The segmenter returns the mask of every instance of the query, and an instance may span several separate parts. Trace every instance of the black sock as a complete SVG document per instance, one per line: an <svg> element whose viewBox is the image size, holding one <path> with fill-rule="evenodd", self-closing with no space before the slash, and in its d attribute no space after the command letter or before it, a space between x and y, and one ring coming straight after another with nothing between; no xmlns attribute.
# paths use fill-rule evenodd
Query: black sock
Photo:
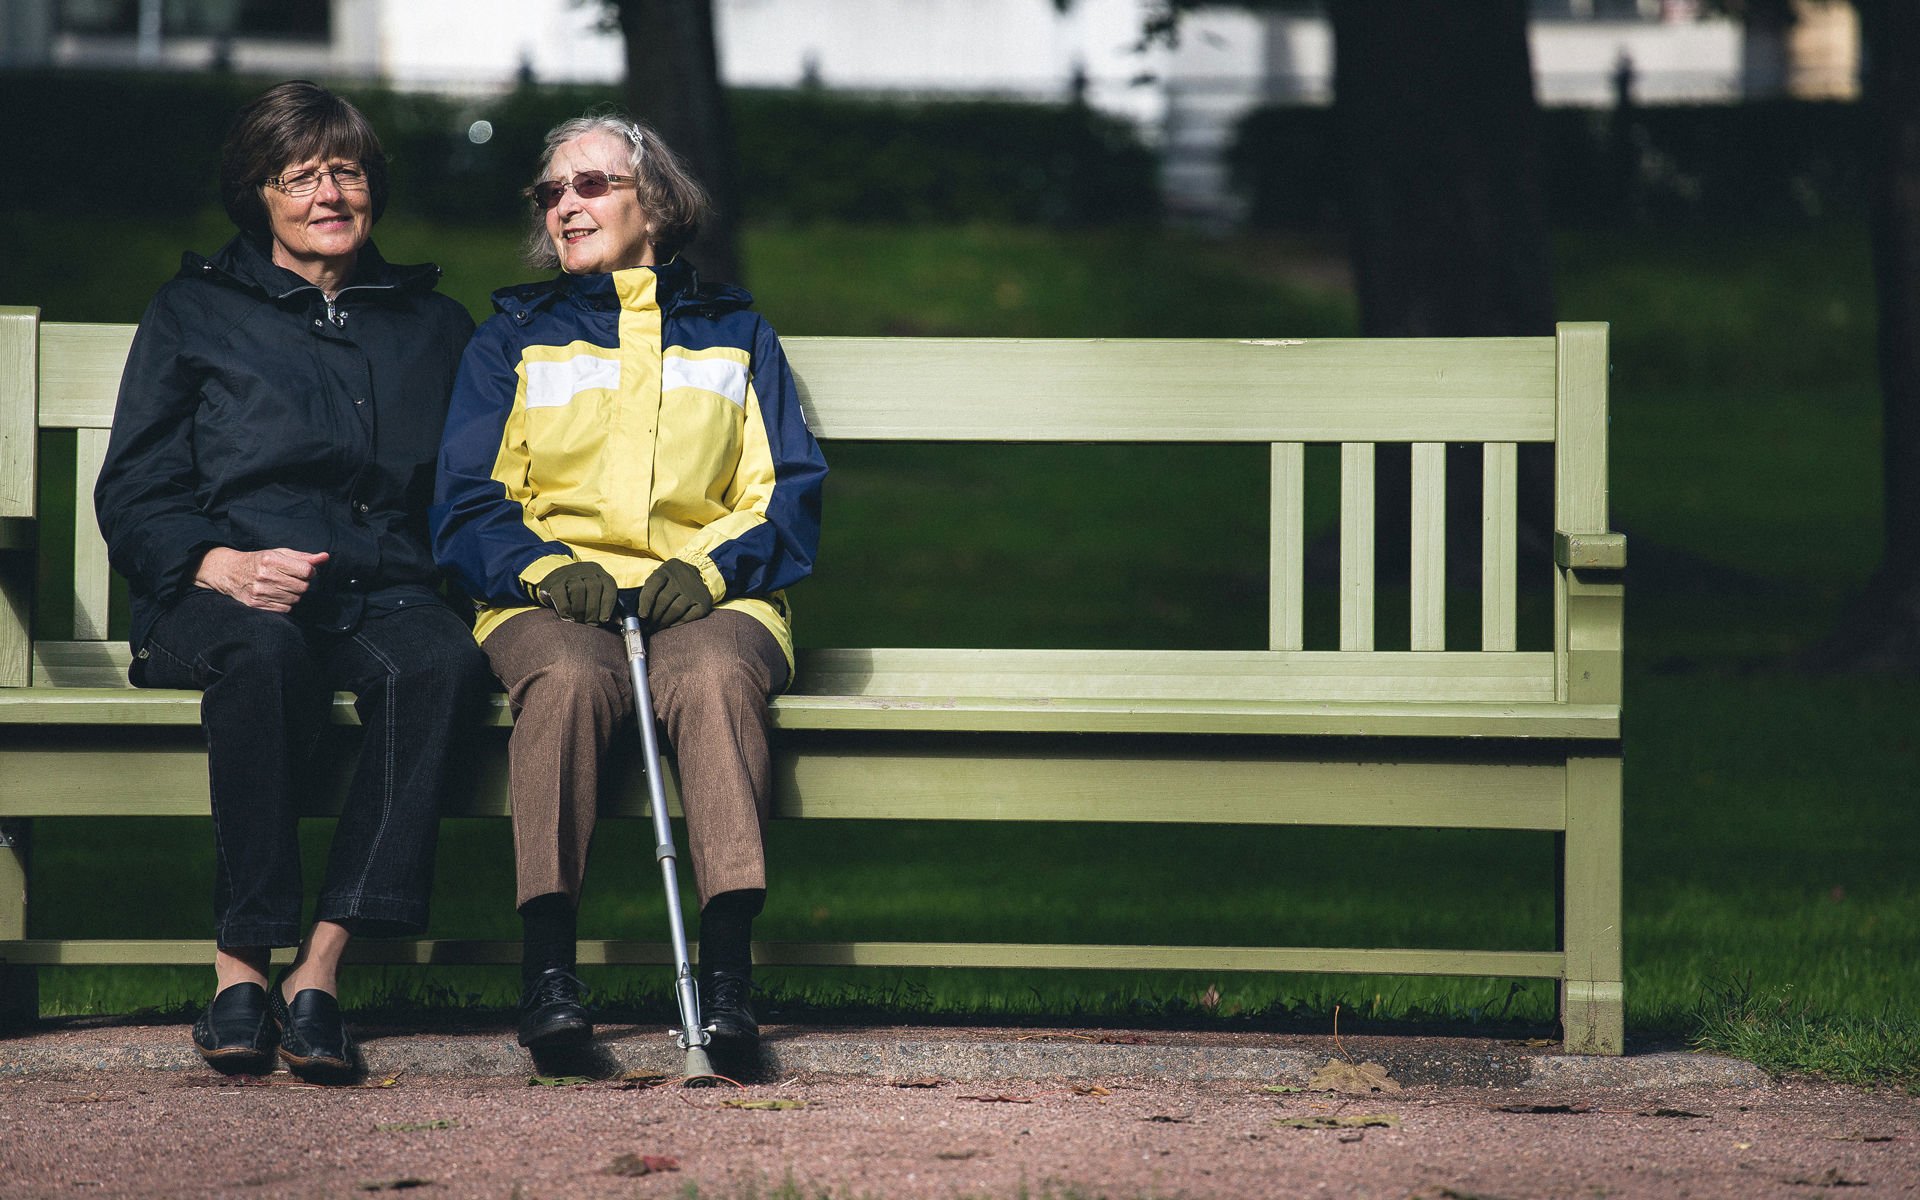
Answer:
<svg viewBox="0 0 1920 1200"><path fill-rule="evenodd" d="M701 909L699 934L700 964L703 975L722 970L751 975L751 933L753 919L763 910L766 893L764 889L742 889L714 895Z"/></svg>
<svg viewBox="0 0 1920 1200"><path fill-rule="evenodd" d="M576 910L570 899L562 893L548 893L534 898L518 908L523 922L522 983L555 966L572 971L576 964Z"/></svg>

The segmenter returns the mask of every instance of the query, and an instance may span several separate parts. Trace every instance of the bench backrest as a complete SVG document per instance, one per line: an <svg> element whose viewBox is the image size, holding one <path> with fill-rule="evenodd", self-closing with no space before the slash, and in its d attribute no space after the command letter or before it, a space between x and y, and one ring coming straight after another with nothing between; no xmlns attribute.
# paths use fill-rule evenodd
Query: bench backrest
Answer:
<svg viewBox="0 0 1920 1200"><path fill-rule="evenodd" d="M1266 652L1171 652L852 650L809 655L796 688L838 695L1216 696L1223 699L1618 701L1618 588L1584 587L1575 570L1556 568L1553 649L1517 649L1519 445L1553 445L1555 529L1580 536L1607 531L1607 326L1562 323L1553 337L1462 339L1062 340L795 337L786 340L810 423L821 440L1260 443L1270 447L1269 637ZM29 636L30 585L17 569L0 571L0 686L114 686L124 683L125 648L107 639L112 578L91 503L133 326L39 322L36 309L0 309L0 551L32 544L40 432L74 430L72 635L35 641ZM1411 445L1409 650L1375 649L1376 446ZM1448 445L1480 447L1480 644L1451 650L1446 644ZM1308 445L1339 447L1339 649L1305 650ZM1591 618L1570 634L1570 611L1584 598Z"/></svg>

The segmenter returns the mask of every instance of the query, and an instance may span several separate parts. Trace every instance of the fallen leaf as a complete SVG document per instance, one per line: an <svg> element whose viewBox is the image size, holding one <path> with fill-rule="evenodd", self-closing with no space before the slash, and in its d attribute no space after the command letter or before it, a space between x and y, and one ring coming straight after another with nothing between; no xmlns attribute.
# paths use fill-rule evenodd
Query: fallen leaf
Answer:
<svg viewBox="0 0 1920 1200"><path fill-rule="evenodd" d="M1748 1150L1752 1148L1752 1143L1748 1142L1737 1142L1733 1144L1733 1148L1737 1150Z"/></svg>
<svg viewBox="0 0 1920 1200"><path fill-rule="evenodd" d="M1199 1005L1203 1008L1211 1011L1219 1007L1221 995L1216 986L1210 985L1206 991L1199 998Z"/></svg>
<svg viewBox="0 0 1920 1200"><path fill-rule="evenodd" d="M678 1077L657 1073L633 1070L622 1073L616 1077L616 1090L648 1089L663 1086Z"/></svg>
<svg viewBox="0 0 1920 1200"><path fill-rule="evenodd" d="M1876 1133L1872 1134L1856 1132L1843 1135L1829 1135L1826 1140L1849 1142L1874 1143L1884 1143L1896 1140L1895 1135L1883 1133Z"/></svg>
<svg viewBox="0 0 1920 1200"><path fill-rule="evenodd" d="M1676 1108L1660 1107L1647 1110L1641 1110L1636 1115L1645 1117L1687 1119L1711 1119L1710 1115Z"/></svg>
<svg viewBox="0 0 1920 1200"><path fill-rule="evenodd" d="M935 1088L945 1085L948 1081L938 1077L930 1076L921 1076L912 1078L889 1081L889 1085L896 1088L913 1089Z"/></svg>
<svg viewBox="0 0 1920 1200"><path fill-rule="evenodd" d="M433 1186L434 1180L417 1177L401 1177L389 1180L369 1181L358 1184L358 1190L367 1192L396 1191Z"/></svg>
<svg viewBox="0 0 1920 1200"><path fill-rule="evenodd" d="M1149 1122L1170 1124L1191 1123L1192 1118L1187 1116L1177 1116L1166 1114L1154 1114L1143 1119Z"/></svg>
<svg viewBox="0 0 1920 1200"><path fill-rule="evenodd" d="M1860 1179L1853 1179L1842 1176L1836 1168L1830 1167L1818 1176L1808 1177L1793 1177L1784 1181L1791 1185L1830 1188L1868 1186L1868 1181Z"/></svg>
<svg viewBox="0 0 1920 1200"><path fill-rule="evenodd" d="M1379 1064L1370 1062L1355 1064L1337 1059L1330 1059L1327 1064L1314 1073L1307 1086L1309 1090L1325 1090L1353 1094L1365 1094L1375 1091L1400 1091L1402 1086L1390 1077L1386 1069Z"/></svg>
<svg viewBox="0 0 1920 1200"><path fill-rule="evenodd" d="M390 1089L398 1085L401 1076L405 1070L396 1070L394 1073L377 1081L369 1080L361 1086L380 1089Z"/></svg>
<svg viewBox="0 0 1920 1200"><path fill-rule="evenodd" d="M457 1127L457 1122L451 1119L439 1119L425 1122L403 1122L379 1124L374 1126L374 1132L413 1132L450 1129Z"/></svg>
<svg viewBox="0 0 1920 1200"><path fill-rule="evenodd" d="M1098 1085L1076 1085L1072 1087L1073 1094L1085 1096L1104 1097L1114 1094L1108 1089Z"/></svg>
<svg viewBox="0 0 1920 1200"><path fill-rule="evenodd" d="M1153 1044L1149 1038L1143 1036L1131 1034L1106 1034L1098 1038L1098 1044L1138 1045Z"/></svg>
<svg viewBox="0 0 1920 1200"><path fill-rule="evenodd" d="M720 1101L722 1106L738 1109L759 1111L788 1110L802 1109L808 1106L805 1100L783 1098L771 1099L729 1099Z"/></svg>
<svg viewBox="0 0 1920 1200"><path fill-rule="evenodd" d="M987 1103L1031 1104L1033 1099L1026 1097L1020 1097L1004 1094L997 1094L993 1095L969 1095L956 1097L959 1099Z"/></svg>
<svg viewBox="0 0 1920 1200"><path fill-rule="evenodd" d="M1264 1085L1259 1089L1262 1093L1273 1094L1300 1094L1304 1089L1288 1085Z"/></svg>
<svg viewBox="0 0 1920 1200"><path fill-rule="evenodd" d="M1355 1143L1364 1140L1364 1133L1360 1131L1356 1130L1355 1131L1339 1133L1336 1138L1337 1141L1343 1143Z"/></svg>
<svg viewBox="0 0 1920 1200"><path fill-rule="evenodd" d="M1494 1111L1507 1113L1530 1114L1582 1114L1592 1112L1591 1106L1584 1103L1554 1104L1517 1103L1497 1106Z"/></svg>
<svg viewBox="0 0 1920 1200"><path fill-rule="evenodd" d="M935 1157L940 1160L955 1161L962 1161L971 1159L978 1156L981 1152L974 1149L947 1151L937 1152Z"/></svg>
<svg viewBox="0 0 1920 1200"><path fill-rule="evenodd" d="M589 1077L577 1075L534 1075L529 1078L529 1086L556 1087L567 1087L587 1084L593 1082Z"/></svg>
<svg viewBox="0 0 1920 1200"><path fill-rule="evenodd" d="M618 1176L638 1176L681 1170L677 1159L670 1156L627 1153L617 1156L606 1169L606 1173Z"/></svg>
<svg viewBox="0 0 1920 1200"><path fill-rule="evenodd" d="M1272 1124L1277 1127L1308 1129L1339 1129L1377 1127L1397 1128L1401 1125L1400 1117L1383 1114L1368 1114L1366 1115L1342 1116L1328 1115L1275 1119Z"/></svg>

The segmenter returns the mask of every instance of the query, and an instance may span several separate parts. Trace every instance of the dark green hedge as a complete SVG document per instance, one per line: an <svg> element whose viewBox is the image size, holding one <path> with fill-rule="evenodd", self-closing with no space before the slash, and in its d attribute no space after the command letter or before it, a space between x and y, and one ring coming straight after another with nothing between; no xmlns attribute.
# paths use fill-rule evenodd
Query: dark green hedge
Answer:
<svg viewBox="0 0 1920 1200"><path fill-rule="evenodd" d="M1866 156L1864 112L1854 103L1768 101L1734 105L1637 107L1621 115L1609 110L1557 108L1542 111L1542 161L1551 219L1562 227L1637 222L1652 224L1800 223L1864 212ZM1231 153L1234 179L1250 198L1253 222L1268 227L1323 227L1338 222L1340 159L1330 110L1268 107L1244 118Z"/></svg>
<svg viewBox="0 0 1920 1200"><path fill-rule="evenodd" d="M1125 124L1073 106L999 102L905 102L809 92L744 91L732 93L746 219L775 221L1000 222L1077 225L1148 219L1158 214L1154 160ZM215 203L218 145L233 111L271 82L253 78L0 70L0 151L10 168L0 174L0 207L25 209L56 203L72 211L130 214L191 211ZM348 84L339 86L375 122L391 159L395 197L410 211L451 219L487 220L516 216L542 133L560 120L620 99L612 87L529 87L481 101ZM495 127L491 141L476 146L465 132L479 118Z"/></svg>

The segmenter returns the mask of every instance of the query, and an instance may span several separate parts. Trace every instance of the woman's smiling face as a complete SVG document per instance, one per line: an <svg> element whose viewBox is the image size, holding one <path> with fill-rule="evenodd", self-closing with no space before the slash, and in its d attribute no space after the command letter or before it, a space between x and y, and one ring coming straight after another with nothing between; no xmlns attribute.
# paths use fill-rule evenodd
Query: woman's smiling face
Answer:
<svg viewBox="0 0 1920 1200"><path fill-rule="evenodd" d="M315 190L304 196L290 196L275 185L261 186L277 263L306 275L303 266L349 263L369 238L373 223L373 199L363 174L357 187L341 188L331 169L358 166L350 160L334 156L322 156L284 166L278 178L288 180L305 172L322 171Z"/></svg>
<svg viewBox="0 0 1920 1200"><path fill-rule="evenodd" d="M545 227L563 271L572 274L610 272L632 267L656 265L648 220L631 183L621 181L602 196L583 199L573 187L567 187L556 204L545 212ZM579 171L598 171L610 175L629 176L633 174L629 142L612 134L596 130L557 147L542 178L569 183Z"/></svg>

